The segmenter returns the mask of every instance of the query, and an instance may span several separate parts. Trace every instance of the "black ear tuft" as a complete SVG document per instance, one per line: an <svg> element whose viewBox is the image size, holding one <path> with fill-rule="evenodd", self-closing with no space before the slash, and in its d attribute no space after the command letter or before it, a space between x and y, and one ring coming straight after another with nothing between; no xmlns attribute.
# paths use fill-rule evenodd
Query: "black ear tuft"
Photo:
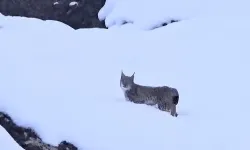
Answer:
<svg viewBox="0 0 250 150"><path fill-rule="evenodd" d="M135 73L135 71L132 76L130 77L134 77Z"/></svg>
<svg viewBox="0 0 250 150"><path fill-rule="evenodd" d="M134 79L135 71L131 77L133 81Z"/></svg>

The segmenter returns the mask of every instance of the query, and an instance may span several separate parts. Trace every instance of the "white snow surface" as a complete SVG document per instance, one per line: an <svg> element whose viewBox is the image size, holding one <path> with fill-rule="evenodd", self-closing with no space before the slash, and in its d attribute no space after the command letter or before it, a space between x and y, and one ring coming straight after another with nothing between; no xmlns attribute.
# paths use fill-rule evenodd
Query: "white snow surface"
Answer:
<svg viewBox="0 0 250 150"><path fill-rule="evenodd" d="M45 142L56 145L63 140L68 140L83 150L157 150L161 149L182 150L248 150L250 137L249 104L249 79L250 19L247 15L229 14L212 15L214 14L186 18L180 22L150 31L136 30L129 30L122 28L115 30L93 29L85 29L75 30L61 23L54 21L43 21L36 19L29 19L21 17L6 17L0 16L0 39L1 43L0 56L0 111L5 111L20 125L33 127ZM166 85L177 88L180 95L180 100L177 109L179 115L176 119L167 113L146 105L137 105L126 101L119 85L121 70L129 76L135 71L135 83L154 86ZM135 26L131 24L129 28Z"/></svg>
<svg viewBox="0 0 250 150"><path fill-rule="evenodd" d="M250 2L247 0L211 0L157 0L106 0L105 4L99 12L98 16L100 20L105 20L106 26L110 28L116 26L121 26L125 23L132 23L134 28L138 29L149 30L159 26L164 23L168 23L172 20L184 20L196 17L213 16L219 16L230 15L233 21L237 15L248 17L250 12L249 9Z"/></svg>
<svg viewBox="0 0 250 150"><path fill-rule="evenodd" d="M6 150L25 150L19 146L9 134L1 125L0 128L0 141L1 149Z"/></svg>

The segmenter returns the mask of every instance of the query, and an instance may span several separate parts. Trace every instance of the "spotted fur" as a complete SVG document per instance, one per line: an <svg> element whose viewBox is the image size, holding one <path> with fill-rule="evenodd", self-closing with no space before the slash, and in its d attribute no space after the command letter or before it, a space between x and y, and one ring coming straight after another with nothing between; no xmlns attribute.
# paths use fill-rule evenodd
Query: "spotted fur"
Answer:
<svg viewBox="0 0 250 150"><path fill-rule="evenodd" d="M178 115L176 111L176 105L178 104L179 100L179 94L177 90L177 89L166 86L154 87L148 86L144 86L134 83L134 76L135 72L132 76L126 76L122 71L121 73L120 86L122 89L124 93L124 95L127 101L130 101L139 104L144 104L154 106L152 105L157 105L159 110L170 112L171 116L177 117Z"/></svg>

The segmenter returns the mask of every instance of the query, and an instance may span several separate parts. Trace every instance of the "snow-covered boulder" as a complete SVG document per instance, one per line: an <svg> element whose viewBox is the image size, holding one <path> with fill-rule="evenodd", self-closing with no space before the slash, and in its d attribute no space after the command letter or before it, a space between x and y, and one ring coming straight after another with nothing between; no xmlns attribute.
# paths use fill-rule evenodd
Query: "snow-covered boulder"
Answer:
<svg viewBox="0 0 250 150"><path fill-rule="evenodd" d="M70 26L75 29L84 28L91 28L96 27L101 28L105 28L104 22L98 19L98 14L99 10L104 6L105 0L43 0L39 1L35 0L0 0L0 13L7 16L19 16L37 18L44 20L56 20L64 23Z"/></svg>

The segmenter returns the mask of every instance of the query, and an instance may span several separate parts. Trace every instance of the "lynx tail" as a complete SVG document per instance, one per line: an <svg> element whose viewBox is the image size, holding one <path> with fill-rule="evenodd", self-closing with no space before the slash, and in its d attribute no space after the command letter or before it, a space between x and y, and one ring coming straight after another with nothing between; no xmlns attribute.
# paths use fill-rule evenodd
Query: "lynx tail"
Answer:
<svg viewBox="0 0 250 150"><path fill-rule="evenodd" d="M176 105L177 105L179 100L179 96L174 96L173 99L173 104Z"/></svg>

